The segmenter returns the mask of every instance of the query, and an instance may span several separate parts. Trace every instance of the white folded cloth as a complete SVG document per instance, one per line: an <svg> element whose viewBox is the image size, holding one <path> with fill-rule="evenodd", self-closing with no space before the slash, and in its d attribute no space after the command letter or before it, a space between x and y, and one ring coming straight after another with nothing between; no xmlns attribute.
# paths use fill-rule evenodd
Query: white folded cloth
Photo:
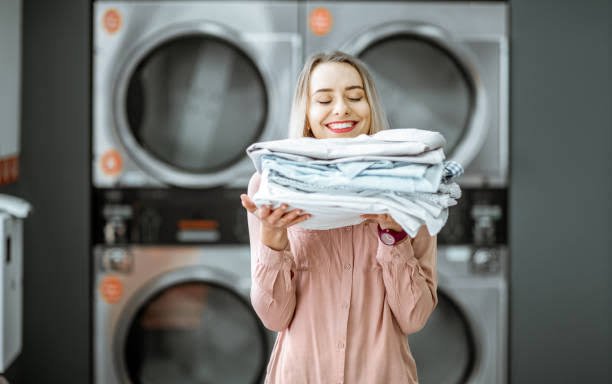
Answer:
<svg viewBox="0 0 612 384"><path fill-rule="evenodd" d="M447 177L447 181L451 181L445 168L443 147L445 143L443 136L437 132L414 129L393 129L379 132L371 136L366 135L345 139L318 139L308 138L279 140L252 144L247 150L256 168L262 175L259 191L253 196L254 204L278 206L282 203L288 204L291 209L300 209L312 215L310 219L297 225L309 229L328 229L358 224L363 221L360 214L390 214L410 236L414 237L421 226L425 224L431 236L437 234L445 224L448 217L448 207L455 205L461 193L458 184L441 182ZM455 163L457 170L462 171L460 165Z"/></svg>
<svg viewBox="0 0 612 384"><path fill-rule="evenodd" d="M377 160L404 161L409 157L411 162L433 164L440 162L444 159L442 148L445 144L445 138L437 132L408 128L402 129L384 130L372 135L363 134L353 138L334 138L326 139L304 138L279 140L255 143L247 148L247 153L251 158L257 170L261 172L261 156L269 153L282 154L290 159L293 154L293 159L353 161L360 159ZM432 150L434 154L429 154Z"/></svg>
<svg viewBox="0 0 612 384"><path fill-rule="evenodd" d="M429 232L432 236L439 232L448 218L448 207L456 204L455 200L448 195L422 194L432 196L428 198L415 193L411 196L385 192L370 191L360 194L318 193L303 193L269 182L268 177L269 170L264 170L261 177L260 188L253 198L256 206L269 205L276 207L283 203L287 204L290 209L301 209L305 212L311 214L311 218L297 225L307 229L328 229L358 224L364 221L360 214L390 214L410 236L415 237L421 225L425 224Z"/></svg>

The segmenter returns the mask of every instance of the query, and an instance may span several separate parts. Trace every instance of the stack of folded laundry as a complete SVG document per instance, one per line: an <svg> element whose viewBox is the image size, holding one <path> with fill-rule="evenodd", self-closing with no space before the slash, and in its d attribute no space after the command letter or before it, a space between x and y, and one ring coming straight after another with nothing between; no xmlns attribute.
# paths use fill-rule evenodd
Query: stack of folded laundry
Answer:
<svg viewBox="0 0 612 384"><path fill-rule="evenodd" d="M446 161L443 149L445 138L437 132L414 129L394 129L347 139L323 139L305 138L280 140L257 143L250 146L247 151L261 177L260 187L253 199L258 206L266 204L275 207L282 203L288 204L290 209L300 209L312 215L310 219L297 225L309 229L328 229L358 224L363 221L361 214L390 214L410 236L414 237L422 224L426 225L431 236L437 234L445 224L448 217L448 207L453 206L461 195L460 187L453 180L464 172L461 165L452 161Z"/></svg>

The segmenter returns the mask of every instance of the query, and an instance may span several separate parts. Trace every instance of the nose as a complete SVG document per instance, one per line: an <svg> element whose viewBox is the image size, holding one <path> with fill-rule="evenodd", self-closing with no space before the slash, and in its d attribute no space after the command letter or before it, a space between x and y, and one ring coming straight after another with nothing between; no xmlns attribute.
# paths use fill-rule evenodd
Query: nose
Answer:
<svg viewBox="0 0 612 384"><path fill-rule="evenodd" d="M345 115L349 113L349 107L347 103L345 102L343 98L338 98L336 102L334 104L333 113L336 115L341 116Z"/></svg>

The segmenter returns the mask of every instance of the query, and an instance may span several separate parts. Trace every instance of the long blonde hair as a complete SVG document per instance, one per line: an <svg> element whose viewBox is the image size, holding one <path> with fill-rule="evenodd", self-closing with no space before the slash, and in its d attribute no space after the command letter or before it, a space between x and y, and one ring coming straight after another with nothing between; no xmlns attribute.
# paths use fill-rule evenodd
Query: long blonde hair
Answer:
<svg viewBox="0 0 612 384"><path fill-rule="evenodd" d="M335 51L327 53L320 53L314 54L307 59L301 72L298 78L293 100L289 123L289 138L309 137L313 137L312 133L308 125L306 114L309 101L309 87L310 79L313 69L318 65L324 63L345 63L350 65L355 68L361 77L364 84L364 90L366 98L369 103L371 111L371 124L368 134L373 134L381 130L388 128L388 123L373 79L364 63L356 57L340 51Z"/></svg>

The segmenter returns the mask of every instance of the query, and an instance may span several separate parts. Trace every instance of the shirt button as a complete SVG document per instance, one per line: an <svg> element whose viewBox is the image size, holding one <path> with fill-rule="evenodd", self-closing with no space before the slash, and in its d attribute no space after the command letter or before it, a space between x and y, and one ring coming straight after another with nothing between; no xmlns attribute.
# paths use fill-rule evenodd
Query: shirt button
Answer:
<svg viewBox="0 0 612 384"><path fill-rule="evenodd" d="M348 302L344 302L342 306L343 309L347 309L349 308L349 304Z"/></svg>
<svg viewBox="0 0 612 384"><path fill-rule="evenodd" d="M340 342L338 344L338 349L344 349L345 346L344 343Z"/></svg>
<svg viewBox="0 0 612 384"><path fill-rule="evenodd" d="M344 268L347 270L350 270L351 268L351 264L345 264Z"/></svg>

